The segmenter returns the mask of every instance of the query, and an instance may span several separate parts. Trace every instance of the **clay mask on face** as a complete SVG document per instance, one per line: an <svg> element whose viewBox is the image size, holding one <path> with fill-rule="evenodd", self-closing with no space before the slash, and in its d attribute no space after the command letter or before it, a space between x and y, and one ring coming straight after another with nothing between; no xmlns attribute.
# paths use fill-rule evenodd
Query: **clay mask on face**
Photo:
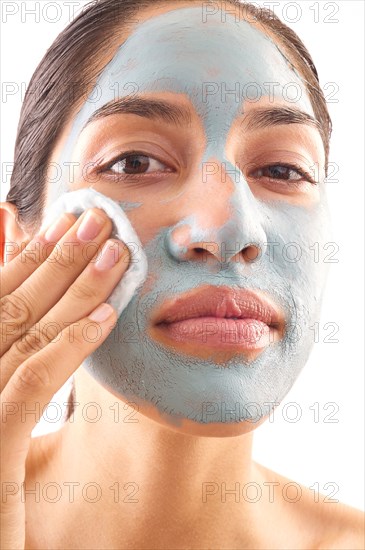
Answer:
<svg viewBox="0 0 365 550"><path fill-rule="evenodd" d="M141 288L119 318L117 326L106 341L84 362L84 366L100 383L122 399L154 407L175 427L185 418L202 424L240 422L258 414L267 415L271 408L266 404L281 402L307 360L312 344L312 333L309 327L317 320L326 273L325 264L315 262L309 246L326 241L328 224L326 200L322 181L319 185L320 201L308 208L280 200L270 201L260 200L253 195L241 171L227 159L225 148L228 132L237 116L244 111L245 96L227 92L238 89L249 94L254 90L267 95L267 83L277 83L273 89L276 100L286 98L289 84L301 92L294 107L314 116L302 80L275 43L244 20L238 22L229 13L222 19L220 12L203 22L201 7L191 7L167 12L142 22L119 48L98 79L99 100L86 102L76 117L61 158L61 164L70 160L79 135L89 118L96 110L115 99L115 89L123 98L126 83L136 83L140 93L172 92L186 95L200 117L206 134L206 147L201 163L211 159L224 164L234 187L230 200L230 217L219 227L202 227L198 213L192 212L173 226L161 228L144 248L148 261L148 289ZM261 290L269 295L285 312L286 329L282 339L267 346L255 360L249 361L242 355L233 357L222 364L192 356L157 342L148 331L152 308L166 299L207 284L238 289ZM224 263L187 261L183 255L190 243L202 241L215 242L226 251ZM256 243L261 250L260 259L251 263L234 262L230 259L249 243ZM220 84L219 92L202 94L203 87L212 81ZM188 228L185 243L175 241L176 232L182 227ZM65 178L58 193L67 190ZM226 91L222 100L222 88Z"/></svg>

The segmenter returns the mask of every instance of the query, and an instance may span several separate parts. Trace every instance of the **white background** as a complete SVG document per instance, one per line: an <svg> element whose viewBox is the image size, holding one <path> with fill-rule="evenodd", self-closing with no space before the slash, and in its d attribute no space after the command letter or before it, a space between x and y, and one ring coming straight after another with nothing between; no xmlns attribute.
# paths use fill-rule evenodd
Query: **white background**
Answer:
<svg viewBox="0 0 365 550"><path fill-rule="evenodd" d="M363 132L364 110L364 50L363 37L364 1L332 1L271 2L273 11L299 34L313 56L326 96L330 99L329 108L334 127L330 160L338 165L338 172L328 185L334 232L333 240L339 245L338 262L331 265L319 333L319 342L315 344L310 360L294 386L275 413L273 422L267 421L255 434L254 459L284 475L308 486L318 484L319 490L329 496L338 487L338 492L331 497L359 508L364 508L364 368L363 345L364 334L363 313L364 188L363 169L364 136ZM1 200L5 200L8 188L7 163L11 163L22 94L36 66L55 37L67 25L74 8L76 15L85 1L66 2L36 1L2 2L1 72L2 87L1 114ZM324 342L332 330L325 323L338 324L337 343ZM49 423L44 426L38 425L34 435L58 426ZM67 394L63 391L57 398L63 402ZM28 12L37 9L37 15ZM261 1L256 4L271 4Z"/></svg>

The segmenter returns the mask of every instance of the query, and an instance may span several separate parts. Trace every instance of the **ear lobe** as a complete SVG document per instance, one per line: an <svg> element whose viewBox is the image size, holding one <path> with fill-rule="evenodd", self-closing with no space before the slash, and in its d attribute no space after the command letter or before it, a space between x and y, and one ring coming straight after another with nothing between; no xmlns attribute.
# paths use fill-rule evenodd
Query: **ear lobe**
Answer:
<svg viewBox="0 0 365 550"><path fill-rule="evenodd" d="M0 266L2 266L10 261L18 254L22 251L22 245L24 249L24 242L28 243L32 238L24 232L17 221L17 208L12 203L6 202L0 202Z"/></svg>

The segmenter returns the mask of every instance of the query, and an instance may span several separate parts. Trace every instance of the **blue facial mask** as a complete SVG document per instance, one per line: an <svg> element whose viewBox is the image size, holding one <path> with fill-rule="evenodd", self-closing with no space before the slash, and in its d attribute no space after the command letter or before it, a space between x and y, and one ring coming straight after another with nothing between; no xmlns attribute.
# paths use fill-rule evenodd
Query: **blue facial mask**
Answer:
<svg viewBox="0 0 365 550"><path fill-rule="evenodd" d="M290 101L290 91L295 90L296 100L292 105L314 116L302 79L274 42L246 21L238 21L227 13L223 24L220 12L204 21L200 6L170 11L142 22L119 48L100 76L94 90L77 115L60 160L62 164L70 160L80 132L94 112L114 99L128 95L131 83L142 93L172 92L186 95L201 118L206 136L206 145L201 165L212 159L224 165L235 188L229 199L229 217L220 227L202 227L199 214L192 204L191 213L170 227L164 227L143 247L148 260L147 289L139 289L120 316L116 327L105 342L84 361L84 366L97 381L122 399L155 407L172 425L177 426L186 418L204 424L213 422L228 423L252 420L252 413L266 415L274 403L283 399L306 362L313 343L313 332L310 328L318 319L327 264L315 263L311 245L325 242L328 237L328 212L323 182L319 182L320 200L308 208L281 200L267 201L254 197L240 169L228 160L225 149L228 133L236 117L244 111L245 102L268 96L271 89L276 101ZM263 291L279 304L286 316L286 329L283 339L270 345L253 361L237 356L222 364L188 355L157 342L149 333L149 316L153 308L166 299L207 284ZM224 262L199 262L186 259L185 253L188 246L202 241L214 242L226 251ZM253 263L236 262L231 259L249 243L255 243L261 250L261 257ZM183 244L175 242L174 235L181 226L189 227L188 237ZM59 188L54 188L53 200L68 187L64 177Z"/></svg>

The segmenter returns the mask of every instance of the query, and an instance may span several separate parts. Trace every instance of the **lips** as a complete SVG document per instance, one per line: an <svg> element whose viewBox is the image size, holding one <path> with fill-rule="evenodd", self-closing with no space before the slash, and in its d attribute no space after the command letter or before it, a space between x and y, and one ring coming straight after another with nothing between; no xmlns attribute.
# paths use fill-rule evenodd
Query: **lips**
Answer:
<svg viewBox="0 0 365 550"><path fill-rule="evenodd" d="M209 285L174 298L164 303L152 320L155 325L162 325L164 326L190 319L206 318L229 319L249 319L259 321L272 328L279 328L283 323L283 316L277 307L268 300L252 291L240 289L234 289L227 287L216 287Z"/></svg>
<svg viewBox="0 0 365 550"><path fill-rule="evenodd" d="M234 356L244 356L247 361L252 361L267 347L278 342L282 339L284 331L284 316L280 309L267 296L253 291L222 286L206 285L167 300L153 310L148 331L149 336L163 345L192 357L199 357L226 366L228 361Z"/></svg>

